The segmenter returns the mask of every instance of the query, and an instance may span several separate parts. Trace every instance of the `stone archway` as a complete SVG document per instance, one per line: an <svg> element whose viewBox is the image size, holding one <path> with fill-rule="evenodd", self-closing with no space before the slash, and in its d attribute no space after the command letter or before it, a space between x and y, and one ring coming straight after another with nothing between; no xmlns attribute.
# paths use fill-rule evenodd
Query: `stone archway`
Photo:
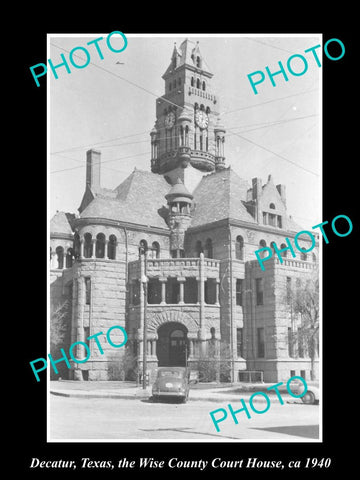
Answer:
<svg viewBox="0 0 360 480"><path fill-rule="evenodd" d="M156 348L156 352L159 367L164 366L186 366L189 353L188 339L187 337L188 329L183 324L176 322L170 322L160 325L157 331L158 338Z"/></svg>

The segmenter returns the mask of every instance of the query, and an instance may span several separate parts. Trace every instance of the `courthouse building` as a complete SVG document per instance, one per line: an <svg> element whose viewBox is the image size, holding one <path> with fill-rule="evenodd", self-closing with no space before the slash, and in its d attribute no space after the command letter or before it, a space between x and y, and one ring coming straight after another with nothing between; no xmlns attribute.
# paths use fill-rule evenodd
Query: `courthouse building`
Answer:
<svg viewBox="0 0 360 480"><path fill-rule="evenodd" d="M117 325L124 326L128 335L127 347L117 350L107 344L105 334L101 340L104 354L90 340L91 358L85 363L72 363L70 378L81 380L100 380L115 379L114 373L126 349L133 354L141 372L144 347L148 370L154 372L158 366L185 365L198 373L200 362L216 362L229 365L229 378L234 381L262 378L267 382L285 381L294 374L310 378L311 363L305 349L292 345L290 340L301 325L301 319L295 318L286 302L286 291L290 283L303 279L313 271L318 261L318 245L307 255L298 251L295 258L284 249L282 263L275 254L265 265L265 272L261 269L254 252L275 242L279 248L285 248L302 228L294 223L287 211L285 186L275 182L272 175L244 180L228 165L225 155L226 130L221 120L218 93L212 90L212 74L197 44L187 39L179 46L174 46L170 64L163 75L165 94L156 100L156 122L150 133L151 153L148 171L136 169L114 190L107 189L100 182L101 152L91 149L86 154L86 186L78 214L59 212L50 220L51 308L67 300L71 308L69 316L70 342L88 342L87 337ZM304 249L309 249L309 237L301 242ZM81 344L77 356L84 355ZM144 325L146 329L146 345L144 345Z"/></svg>

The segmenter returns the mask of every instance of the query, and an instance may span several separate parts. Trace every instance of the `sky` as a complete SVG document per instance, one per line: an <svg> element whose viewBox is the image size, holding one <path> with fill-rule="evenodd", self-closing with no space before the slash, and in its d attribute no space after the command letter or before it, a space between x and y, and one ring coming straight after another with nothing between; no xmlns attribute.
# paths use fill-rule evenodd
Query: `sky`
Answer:
<svg viewBox="0 0 360 480"><path fill-rule="evenodd" d="M77 213L85 188L86 151L92 147L101 151L101 187L114 189L136 168L150 171L150 132L154 125L156 98L164 94L164 81L161 77L169 65L175 42L179 45L186 38L199 43L201 53L213 74L212 89L219 98L222 123L226 130L225 156L227 166L231 166L238 175L248 181L250 187L252 177L260 177L265 184L270 173L275 184L285 184L288 214L302 227L310 228L322 221L322 138L322 67L318 66L312 53L304 51L322 43L321 35L203 35L192 34L174 35L126 35L128 44L121 53L113 52L106 47L107 33L92 33L88 35L48 35L48 56L55 65L61 62L60 53L69 59L69 51L101 36L103 40L99 42L104 58L100 59L94 46L87 48L91 56L91 63L82 69L71 68L70 75L63 66L56 70L59 78L55 79L49 70L46 81L48 86L48 197L50 218L57 210ZM275 88L268 78L257 87L259 93L255 95L247 76L268 66L271 73L279 70L279 60L286 68L288 57L301 54L307 61L307 71L302 75L291 75L287 70L288 82L280 75L274 76ZM298 74L304 70L304 64L300 57L294 57L289 65ZM120 49L125 43L114 35L111 40L114 48ZM81 63L80 57L85 58L82 50L76 50L76 62ZM317 48L317 53L322 65L322 48Z"/></svg>

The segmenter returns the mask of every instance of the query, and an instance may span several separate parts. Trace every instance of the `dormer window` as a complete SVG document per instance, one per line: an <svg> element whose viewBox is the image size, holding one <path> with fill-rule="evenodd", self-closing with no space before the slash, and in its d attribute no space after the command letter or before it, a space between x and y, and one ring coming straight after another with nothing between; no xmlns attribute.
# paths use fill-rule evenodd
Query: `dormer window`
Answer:
<svg viewBox="0 0 360 480"><path fill-rule="evenodd" d="M275 209L275 204L274 203L270 203L269 208L271 209Z"/></svg>
<svg viewBox="0 0 360 480"><path fill-rule="evenodd" d="M200 56L197 56L196 59L196 67L200 68L201 66L201 60Z"/></svg>

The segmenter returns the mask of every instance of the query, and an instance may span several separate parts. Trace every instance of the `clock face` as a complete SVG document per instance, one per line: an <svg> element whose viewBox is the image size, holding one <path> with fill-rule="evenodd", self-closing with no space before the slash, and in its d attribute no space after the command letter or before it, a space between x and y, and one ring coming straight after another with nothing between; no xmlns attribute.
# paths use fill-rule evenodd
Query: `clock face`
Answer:
<svg viewBox="0 0 360 480"><path fill-rule="evenodd" d="M172 128L175 122L175 114L172 112L170 112L166 115L165 120L165 127L168 129Z"/></svg>
<svg viewBox="0 0 360 480"><path fill-rule="evenodd" d="M203 129L207 127L208 125L208 117L206 113L204 111L200 110L196 113L195 119L198 126Z"/></svg>

